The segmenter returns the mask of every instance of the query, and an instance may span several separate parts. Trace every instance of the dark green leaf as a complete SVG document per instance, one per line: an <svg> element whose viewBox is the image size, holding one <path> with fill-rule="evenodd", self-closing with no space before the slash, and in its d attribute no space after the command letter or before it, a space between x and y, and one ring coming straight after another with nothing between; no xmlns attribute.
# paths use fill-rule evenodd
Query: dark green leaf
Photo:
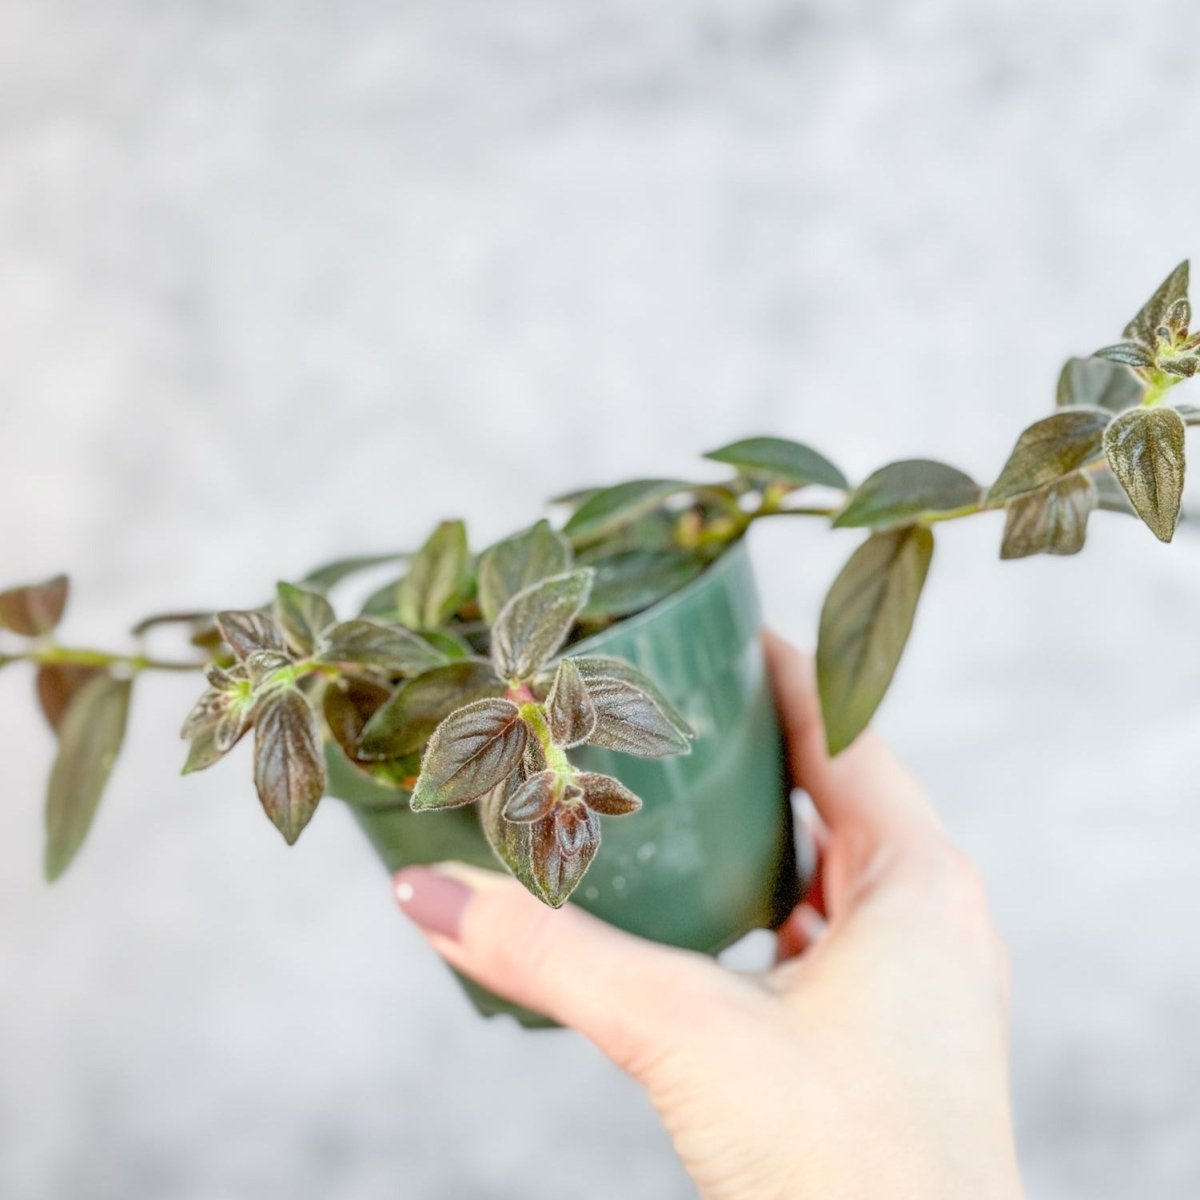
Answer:
<svg viewBox="0 0 1200 1200"><path fill-rule="evenodd" d="M316 809L325 789L325 764L316 721L308 700L296 688L284 688L273 694L256 712L254 773L256 789L265 812L289 844L294 844Z"/></svg>
<svg viewBox="0 0 1200 1200"><path fill-rule="evenodd" d="M465 526L461 520L442 522L411 560L408 571L396 589L396 608L400 622L412 629L436 629L453 614L470 595L472 582L470 557Z"/></svg>
<svg viewBox="0 0 1200 1200"><path fill-rule="evenodd" d="M321 662L372 666L394 674L417 674L444 663L446 657L422 637L403 627L386 625L368 618L357 618L336 625L325 631L318 641L315 657Z"/></svg>
<svg viewBox="0 0 1200 1200"><path fill-rule="evenodd" d="M35 684L40 707L52 729L58 730L69 706L75 696L88 681L103 673L100 668L66 664L44 664L38 667Z"/></svg>
<svg viewBox="0 0 1200 1200"><path fill-rule="evenodd" d="M1189 285L1189 263L1185 259L1167 277L1123 331L1124 338L1153 346L1157 338L1157 330L1164 325L1167 313L1177 301L1186 299Z"/></svg>
<svg viewBox="0 0 1200 1200"><path fill-rule="evenodd" d="M588 693L594 706L597 720L595 728L588 740L588 744L642 757L656 758L690 753L690 739L666 713L652 693L624 679L600 675L591 678L585 677Z"/></svg>
<svg viewBox="0 0 1200 1200"><path fill-rule="evenodd" d="M705 455L708 459L734 466L752 478L799 487L812 484L841 489L849 488L848 480L835 465L814 450L803 444L776 437L755 437L732 443Z"/></svg>
<svg viewBox="0 0 1200 1200"><path fill-rule="evenodd" d="M650 479L631 481L600 490L586 500L573 514L562 531L576 545L583 545L605 537L661 506L667 499L680 493L692 490L694 486L677 480Z"/></svg>
<svg viewBox="0 0 1200 1200"><path fill-rule="evenodd" d="M131 692L131 682L103 674L90 679L76 694L59 727L59 750L50 775L46 800L46 827L45 874L53 882L65 871L86 837L124 737Z"/></svg>
<svg viewBox="0 0 1200 1200"><path fill-rule="evenodd" d="M0 591L0 626L24 637L39 637L51 632L62 618L68 595L69 581L65 575L60 575L42 583L18 587Z"/></svg>
<svg viewBox="0 0 1200 1200"><path fill-rule="evenodd" d="M1019 495L1044 488L1071 474L1099 456L1103 448L1104 430L1112 418L1110 414L1101 410L1077 408L1061 410L1031 425L1021 434L1011 455L987 496L988 505L999 506Z"/></svg>
<svg viewBox="0 0 1200 1200"><path fill-rule="evenodd" d="M221 637L239 660L244 660L252 653L259 650L286 651L282 630L273 615L261 610L225 611L217 614L215 620Z"/></svg>
<svg viewBox="0 0 1200 1200"><path fill-rule="evenodd" d="M1115 414L1140 404L1144 395L1145 383L1125 365L1099 358L1070 358L1062 369L1058 382L1056 403L1058 408L1077 407L1101 409Z"/></svg>
<svg viewBox="0 0 1200 1200"><path fill-rule="evenodd" d="M667 699L649 676L625 660L609 656L572 656L572 661L587 684L601 678L616 679L628 683L650 697L666 719L682 737L689 740L695 736L689 724Z"/></svg>
<svg viewBox="0 0 1200 1200"><path fill-rule="evenodd" d="M865 527L885 529L911 523L926 514L950 511L974 505L980 501L982 488L964 473L938 461L918 459L890 464L873 473L853 492L847 505L833 522L835 527Z"/></svg>
<svg viewBox="0 0 1200 1200"><path fill-rule="evenodd" d="M575 776L575 782L582 790L585 803L594 811L602 815L615 816L630 814L639 811L642 806L642 801L622 783L613 777L601 773L581 772Z"/></svg>
<svg viewBox="0 0 1200 1200"><path fill-rule="evenodd" d="M277 586L275 614L289 647L298 655L311 655L320 632L336 622L336 615L331 605L321 594L281 581Z"/></svg>
<svg viewBox="0 0 1200 1200"><path fill-rule="evenodd" d="M566 748L585 743L594 733L597 723L597 713L587 687L576 665L569 659L563 659L558 665L554 680L546 701L546 713L551 736L555 745Z"/></svg>
<svg viewBox="0 0 1200 1200"><path fill-rule="evenodd" d="M425 630L421 635L434 649L438 651L448 660L456 660L473 656L474 651L471 646L463 637L446 630Z"/></svg>
<svg viewBox="0 0 1200 1200"><path fill-rule="evenodd" d="M405 560L410 557L405 551L392 553L357 556L335 560L312 570L305 575L301 582L320 591L326 591L334 587L344 579L356 573L392 562Z"/></svg>
<svg viewBox="0 0 1200 1200"><path fill-rule="evenodd" d="M933 534L925 527L915 526L873 535L857 550L834 582L822 610L818 639L817 674L829 752L834 755L849 745L867 725L886 692L906 644L933 553Z"/></svg>
<svg viewBox="0 0 1200 1200"><path fill-rule="evenodd" d="M1008 560L1039 554L1074 555L1084 547L1088 517L1099 501L1096 487L1087 475L1078 472L1046 489L1018 497L1008 503L1000 558Z"/></svg>
<svg viewBox="0 0 1200 1200"><path fill-rule="evenodd" d="M370 721L389 701L391 694L388 688L372 680L352 675L342 675L326 683L322 699L324 717L331 735L351 761L357 760L359 740Z"/></svg>
<svg viewBox="0 0 1200 1200"><path fill-rule="evenodd" d="M530 777L511 790L504 809L504 817L510 821L526 823L540 820L549 814L558 800L560 789L560 777L556 771L544 770Z"/></svg>
<svg viewBox="0 0 1200 1200"><path fill-rule="evenodd" d="M1154 356L1149 347L1137 343L1123 342L1101 348L1094 352L1094 357L1135 368L1148 368L1154 364Z"/></svg>
<svg viewBox="0 0 1200 1200"><path fill-rule="evenodd" d="M530 528L498 543L483 554L478 566L478 600L485 620L492 625L502 608L512 596L543 579L566 572L572 564L572 549L566 538L554 531L545 519Z"/></svg>
<svg viewBox="0 0 1200 1200"><path fill-rule="evenodd" d="M528 731L515 704L507 700L490 698L477 701L457 710L439 724L431 737L423 759L421 772L411 803L414 810L441 809L469 803L493 788L520 765Z"/></svg>
<svg viewBox="0 0 1200 1200"><path fill-rule="evenodd" d="M359 757L371 760L383 760L403 756L420 749L440 723L455 710L474 700L503 695L504 685L497 680L489 662L479 659L463 659L441 665L419 675L402 685L374 715L363 730L357 752Z"/></svg>
<svg viewBox="0 0 1200 1200"><path fill-rule="evenodd" d="M1104 436L1104 448L1111 468L1129 497L1137 513L1161 541L1170 542L1178 519L1185 474L1185 424L1179 413L1168 407L1134 409L1114 419Z"/></svg>
<svg viewBox="0 0 1200 1200"><path fill-rule="evenodd" d="M509 599L497 617L492 629L492 659L497 675L504 680L524 681L530 678L562 646L588 598L594 573L585 568L551 577L524 589Z"/></svg>
<svg viewBox="0 0 1200 1200"><path fill-rule="evenodd" d="M701 573L705 563L694 554L676 550L660 551L634 549L587 559L596 573L590 598L581 615L585 618L613 618L627 616L647 608L677 591Z"/></svg>

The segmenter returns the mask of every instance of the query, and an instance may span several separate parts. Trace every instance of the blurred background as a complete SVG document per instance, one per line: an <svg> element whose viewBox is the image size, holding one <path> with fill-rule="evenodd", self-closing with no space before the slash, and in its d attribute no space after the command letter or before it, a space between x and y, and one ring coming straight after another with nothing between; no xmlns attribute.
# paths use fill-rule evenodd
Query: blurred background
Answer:
<svg viewBox="0 0 1200 1200"><path fill-rule="evenodd" d="M1181 0L915 0L752 0L645 5L634 0L227 0L1 1L0 42L0 574L10 583L71 571L70 641L112 644L137 617L159 608L257 604L271 583L341 553L411 547L439 517L466 515L477 547L538 515L541 498L583 483L694 471L698 453L738 436L767 432L808 440L858 477L891 458L932 455L992 479L1020 429L1049 409L1060 360L1110 341L1172 265L1200 248L1196 6ZM291 852L257 809L246 746L213 771L182 781L177 727L196 690L191 679L147 678L136 695L129 739L88 847L59 886L41 883L41 789L53 749L22 670L0 675L0 1194L11 1200L608 1197L669 1200L692 1193L643 1097L579 1039L479 1021L417 935L395 914L385 876L345 811L330 801ZM1099 513L1081 558L999 564L997 516L945 526L913 642L878 726L925 780L959 843L979 862L1015 963L1015 1087L1023 1163L1032 1197L1190 1197L1200 1193L1200 978L1196 748L1200 537L1186 528L1168 549L1135 521ZM755 535L768 619L800 644L812 644L821 597L856 536L782 522Z"/></svg>

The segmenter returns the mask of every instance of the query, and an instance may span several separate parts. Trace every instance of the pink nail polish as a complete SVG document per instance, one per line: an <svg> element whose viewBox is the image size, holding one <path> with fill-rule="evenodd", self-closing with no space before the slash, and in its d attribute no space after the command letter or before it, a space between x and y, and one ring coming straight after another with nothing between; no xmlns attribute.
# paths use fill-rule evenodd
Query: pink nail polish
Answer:
<svg viewBox="0 0 1200 1200"><path fill-rule="evenodd" d="M459 880L427 867L416 866L402 869L394 878L396 897L402 911L423 930L458 940L462 917L472 893L469 887Z"/></svg>

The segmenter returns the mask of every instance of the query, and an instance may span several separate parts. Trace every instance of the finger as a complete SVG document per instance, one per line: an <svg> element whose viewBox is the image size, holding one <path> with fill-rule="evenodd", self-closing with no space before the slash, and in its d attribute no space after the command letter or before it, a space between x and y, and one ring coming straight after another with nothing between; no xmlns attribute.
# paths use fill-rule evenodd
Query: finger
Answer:
<svg viewBox="0 0 1200 1200"><path fill-rule="evenodd" d="M675 1038L702 1001L734 985L732 976L701 955L645 941L624 933L570 904L557 911L542 904L507 875L445 862L435 867L406 867L395 876L395 891L401 909L421 927L439 953L453 966L491 990L579 1030L621 1066L637 1074L638 1065Z"/></svg>
<svg viewBox="0 0 1200 1200"><path fill-rule="evenodd" d="M807 791L824 821L835 835L850 826L870 831L881 841L905 840L941 829L936 817L917 782L870 730L865 731L852 745L833 758L828 755L812 660L769 632L764 639L770 675L795 783Z"/></svg>

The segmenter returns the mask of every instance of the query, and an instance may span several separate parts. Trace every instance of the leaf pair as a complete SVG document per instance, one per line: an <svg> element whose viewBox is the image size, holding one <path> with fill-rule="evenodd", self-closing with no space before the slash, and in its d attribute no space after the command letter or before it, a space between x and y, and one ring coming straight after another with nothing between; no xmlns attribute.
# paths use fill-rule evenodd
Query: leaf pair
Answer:
<svg viewBox="0 0 1200 1200"><path fill-rule="evenodd" d="M1200 368L1200 333L1190 335L1191 307L1187 295L1189 283L1189 265L1186 260L1174 269L1124 330L1124 341L1097 351L1095 357L1132 367L1145 379L1157 381L1155 375L1190 379Z"/></svg>

